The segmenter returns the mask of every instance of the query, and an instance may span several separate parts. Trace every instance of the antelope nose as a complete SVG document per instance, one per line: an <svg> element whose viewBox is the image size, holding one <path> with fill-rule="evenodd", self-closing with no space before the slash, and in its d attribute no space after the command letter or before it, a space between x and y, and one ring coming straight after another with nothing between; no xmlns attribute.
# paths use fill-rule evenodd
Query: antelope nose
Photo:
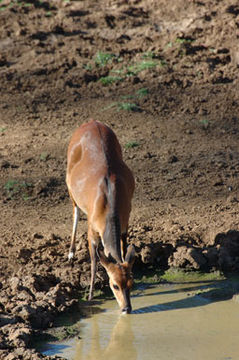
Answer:
<svg viewBox="0 0 239 360"><path fill-rule="evenodd" d="M122 309L122 314L130 314L132 310L131 306L128 306Z"/></svg>

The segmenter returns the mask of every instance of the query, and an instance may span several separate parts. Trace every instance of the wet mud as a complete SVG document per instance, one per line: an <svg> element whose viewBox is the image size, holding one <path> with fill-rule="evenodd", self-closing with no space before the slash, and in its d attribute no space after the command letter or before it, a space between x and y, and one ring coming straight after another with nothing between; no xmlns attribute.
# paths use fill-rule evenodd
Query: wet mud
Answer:
<svg viewBox="0 0 239 360"><path fill-rule="evenodd" d="M93 118L104 122L114 130L122 146L124 159L135 175L136 187L129 229L129 242L135 245L137 257L134 269L135 273L153 269L182 268L188 270L234 272L239 270L239 155L238 144L239 122L239 49L238 45L239 13L237 1L198 1L132 0L76 1L70 0L38 1L1 0L0 5L0 289L0 359L38 359L44 356L30 348L32 335L52 325L56 316L64 312L78 302L81 291L87 292L90 276L90 267L87 243L87 224L85 216L81 215L78 234L77 256L72 267L67 260L72 222L72 210L65 183L66 149L73 130L83 122ZM104 289L108 281L105 272L99 266L96 284L97 289Z"/></svg>

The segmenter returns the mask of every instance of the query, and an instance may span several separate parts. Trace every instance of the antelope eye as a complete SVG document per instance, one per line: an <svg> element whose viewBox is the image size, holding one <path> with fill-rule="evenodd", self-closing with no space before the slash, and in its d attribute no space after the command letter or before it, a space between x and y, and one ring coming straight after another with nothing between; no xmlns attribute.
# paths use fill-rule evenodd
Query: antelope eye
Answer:
<svg viewBox="0 0 239 360"><path fill-rule="evenodd" d="M115 290L119 290L119 289L118 285L114 284L113 287Z"/></svg>

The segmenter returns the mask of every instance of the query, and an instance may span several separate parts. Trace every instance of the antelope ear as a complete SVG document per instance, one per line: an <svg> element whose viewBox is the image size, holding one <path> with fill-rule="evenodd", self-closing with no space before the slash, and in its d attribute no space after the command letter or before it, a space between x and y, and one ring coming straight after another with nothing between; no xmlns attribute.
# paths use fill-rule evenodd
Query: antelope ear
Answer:
<svg viewBox="0 0 239 360"><path fill-rule="evenodd" d="M97 253L100 261L102 265L106 268L108 267L106 266L108 266L110 262L108 258L106 256L103 250L97 249Z"/></svg>
<svg viewBox="0 0 239 360"><path fill-rule="evenodd" d="M135 260L135 249L133 245L129 245L127 249L127 252L125 258L125 262L126 262L132 267Z"/></svg>

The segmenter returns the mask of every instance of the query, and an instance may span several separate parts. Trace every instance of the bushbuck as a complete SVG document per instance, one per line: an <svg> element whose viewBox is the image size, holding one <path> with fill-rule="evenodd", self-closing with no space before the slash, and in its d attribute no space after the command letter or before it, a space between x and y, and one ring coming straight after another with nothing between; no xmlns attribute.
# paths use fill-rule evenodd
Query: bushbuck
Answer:
<svg viewBox="0 0 239 360"><path fill-rule="evenodd" d="M92 120L80 126L74 133L69 144L67 156L67 168L66 181L70 197L73 204L73 226L71 242L68 258L72 261L75 251L76 232L80 209L87 215L88 225L88 242L91 261L91 276L89 296L90 301L92 297L96 272L96 260L97 254L109 277L109 284L123 313L131 313L130 293L133 283L132 268L135 257L134 245L126 246L128 225L131 208L131 202L135 185L133 174L123 160L121 147L114 132L106 125L98 121Z"/></svg>

